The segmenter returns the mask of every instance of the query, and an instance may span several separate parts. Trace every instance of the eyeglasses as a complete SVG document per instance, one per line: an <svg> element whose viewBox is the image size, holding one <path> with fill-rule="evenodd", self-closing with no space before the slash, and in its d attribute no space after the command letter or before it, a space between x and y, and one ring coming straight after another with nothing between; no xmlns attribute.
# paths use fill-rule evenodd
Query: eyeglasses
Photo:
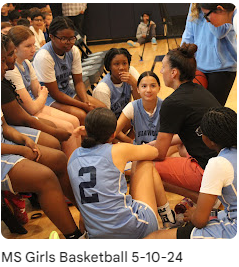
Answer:
<svg viewBox="0 0 239 267"><path fill-rule="evenodd" d="M210 10L208 13L204 14L204 18L208 21L206 22L210 22L210 19L208 18L211 13L215 11L215 8L214 10Z"/></svg>
<svg viewBox="0 0 239 267"><path fill-rule="evenodd" d="M196 136L200 136L199 137L203 135L203 133L200 126L195 130L195 133L198 135Z"/></svg>
<svg viewBox="0 0 239 267"><path fill-rule="evenodd" d="M75 44L76 40L76 36L71 37L69 38L63 37L59 37L55 35L52 35L55 37L60 40L60 41L62 44L66 44L68 42L72 43L70 44Z"/></svg>
<svg viewBox="0 0 239 267"><path fill-rule="evenodd" d="M39 22L43 22L43 19L33 19L34 21Z"/></svg>

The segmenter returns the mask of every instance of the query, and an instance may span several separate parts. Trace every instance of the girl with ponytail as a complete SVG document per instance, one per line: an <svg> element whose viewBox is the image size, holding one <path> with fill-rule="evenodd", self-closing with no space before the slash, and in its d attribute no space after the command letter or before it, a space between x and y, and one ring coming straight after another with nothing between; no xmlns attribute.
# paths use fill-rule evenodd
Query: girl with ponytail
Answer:
<svg viewBox="0 0 239 267"><path fill-rule="evenodd" d="M162 183L158 174L154 167L153 163L145 160L151 160L158 156L157 148L147 145L135 145L127 143L121 143L113 144L111 143L115 136L117 121L115 114L110 110L106 108L96 108L87 114L85 122L85 127L81 125L79 131L86 131L86 135L82 143L82 146L74 151L68 163L68 173L77 204L84 221L85 227L89 234L89 238L143 238L148 234L158 229L158 223L156 214L159 214L165 227L172 227L177 225L175 215L171 210L164 191ZM126 195L127 189L127 185L124 173L125 166L128 161L138 161L134 175L130 178L130 194Z"/></svg>

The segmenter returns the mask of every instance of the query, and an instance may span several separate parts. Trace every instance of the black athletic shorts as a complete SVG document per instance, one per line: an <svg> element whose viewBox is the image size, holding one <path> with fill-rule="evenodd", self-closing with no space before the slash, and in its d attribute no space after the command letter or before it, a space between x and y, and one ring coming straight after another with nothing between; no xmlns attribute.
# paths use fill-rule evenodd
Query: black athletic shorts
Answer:
<svg viewBox="0 0 239 267"><path fill-rule="evenodd" d="M192 231L195 226L190 222L185 223L182 227L181 225L177 230L177 239L190 239L190 236Z"/></svg>

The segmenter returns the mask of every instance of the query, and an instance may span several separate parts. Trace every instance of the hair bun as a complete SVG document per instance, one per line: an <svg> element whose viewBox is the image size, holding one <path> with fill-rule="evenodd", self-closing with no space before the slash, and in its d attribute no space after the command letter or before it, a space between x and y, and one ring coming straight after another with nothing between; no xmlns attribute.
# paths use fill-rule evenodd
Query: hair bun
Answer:
<svg viewBox="0 0 239 267"><path fill-rule="evenodd" d="M83 139L82 143L82 147L87 148L93 147L93 146L97 145L97 142L94 137L87 136Z"/></svg>
<svg viewBox="0 0 239 267"><path fill-rule="evenodd" d="M190 44L188 44L184 42L180 48L179 49L183 55L184 53L184 55L189 58L193 58L195 53L196 53L197 49L197 45L193 44L188 43Z"/></svg>

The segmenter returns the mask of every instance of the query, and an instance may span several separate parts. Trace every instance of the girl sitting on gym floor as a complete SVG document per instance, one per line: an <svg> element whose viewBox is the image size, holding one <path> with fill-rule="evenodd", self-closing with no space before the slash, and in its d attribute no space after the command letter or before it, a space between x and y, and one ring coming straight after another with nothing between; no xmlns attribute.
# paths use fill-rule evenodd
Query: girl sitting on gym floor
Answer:
<svg viewBox="0 0 239 267"><path fill-rule="evenodd" d="M160 119L159 113L163 100L158 97L157 95L160 89L160 82L158 77L153 71L147 71L141 74L137 82L137 89L141 97L141 98L132 102L128 103L126 107L123 110L117 122L116 135L117 137L119 133L120 140L129 143L133 143L133 139L125 135L121 132L124 127L130 123L134 126L135 136L134 143L138 145L145 143L148 143L156 139L159 131Z"/></svg>
<svg viewBox="0 0 239 267"><path fill-rule="evenodd" d="M22 100L21 105L30 115L49 120L53 122L58 128L62 128L68 132L68 140L62 143L62 148L65 153L69 157L74 150L80 145L80 140L76 140L74 136L71 134L75 128L79 126L79 121L75 116L45 105L48 94L48 89L44 86L40 86L34 70L29 60L31 60L34 54L35 50L34 44L35 40L34 34L27 27L21 26L15 26L9 32L9 36L16 48L16 56L15 69L7 71L6 76L6 80L11 80L16 87L16 90Z"/></svg>
<svg viewBox="0 0 239 267"><path fill-rule="evenodd" d="M135 47L139 47L140 45L151 41L151 42L153 45L157 45L156 34L156 23L151 20L150 19L150 14L146 12L144 12L141 17L141 21L137 28L136 39L137 37L137 42L133 42L132 40L128 40L127 43L130 46Z"/></svg>
<svg viewBox="0 0 239 267"><path fill-rule="evenodd" d="M107 108L111 109L118 119L123 109L131 100L131 95L134 100L141 98L137 90L137 81L139 77L139 74L135 68L130 65L131 60L131 56L127 49L123 48L118 49L116 48L111 48L105 56L104 63L106 70L110 72L104 76L104 77L98 84L93 91L93 96L98 99L105 104Z"/></svg>
<svg viewBox="0 0 239 267"><path fill-rule="evenodd" d="M2 111L1 114L1 189L6 191L17 192L33 192L38 195L38 199L42 209L49 218L55 225L62 232L66 238L79 238L81 234L72 217L64 198L63 189L67 196L72 197L72 192L70 187L66 168L67 164L67 159L64 153L58 150L38 145L36 145L32 139L27 136L20 133L15 129L11 127L6 123ZM2 42L1 45L1 80L3 80L7 68L6 61L6 51Z"/></svg>
<svg viewBox="0 0 239 267"><path fill-rule="evenodd" d="M103 107L105 105L93 97L87 94L84 83L82 79L82 74L81 57L79 49L74 45L76 40L74 23L68 17L58 16L53 19L49 28L49 34L51 41L46 44L39 50L34 59L33 64L39 81L46 86L49 92L46 104L47 105L76 116L82 125L84 125L84 120L87 112L88 112L96 107ZM74 86L69 83L70 75L72 75Z"/></svg>
<svg viewBox="0 0 239 267"><path fill-rule="evenodd" d="M85 128L87 135L84 139L81 147L74 151L68 163L68 173L77 204L83 218L85 226L90 238L142 238L153 231L158 228L157 214L159 213L165 227L171 227L176 226L175 214L171 210L165 194L163 186L159 176L152 162L143 160L151 160L157 156L157 149L146 144L142 145L135 145L126 143L110 144L115 137L115 133L117 121L113 112L106 108L97 108L87 114L85 122ZM142 161L137 164L135 173L130 182L130 194L126 196L127 190L127 184L124 175L124 170L125 166L128 161ZM82 130L83 126L78 130Z"/></svg>
<svg viewBox="0 0 239 267"><path fill-rule="evenodd" d="M184 226L177 229L171 229L167 231L159 231L151 234L146 238L179 239L197 239L201 238L205 239L212 238L232 238L236 236L237 232L237 114L229 108L223 107L212 108L203 116L200 127L197 129L197 133L208 147L219 153L217 157L211 158L208 162L203 175L200 191L196 207L189 208L184 215L184 220L188 223ZM219 212L217 218L209 220L210 213L214 205L217 198L223 203L224 210Z"/></svg>

